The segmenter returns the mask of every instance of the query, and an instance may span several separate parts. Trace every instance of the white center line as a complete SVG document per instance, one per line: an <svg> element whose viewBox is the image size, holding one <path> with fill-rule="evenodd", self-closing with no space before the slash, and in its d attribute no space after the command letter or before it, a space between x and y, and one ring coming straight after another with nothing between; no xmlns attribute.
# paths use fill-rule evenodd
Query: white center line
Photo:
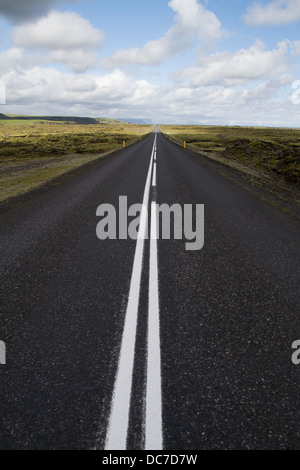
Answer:
<svg viewBox="0 0 300 470"><path fill-rule="evenodd" d="M127 308L119 361L112 402L111 411L108 428L105 447L106 450L126 450L129 416L132 383L137 322L142 268L144 247L144 242L146 237L148 226L148 208L155 143L154 142L148 173L145 188L140 223L139 232L136 247Z"/></svg>
<svg viewBox="0 0 300 470"><path fill-rule="evenodd" d="M149 296L148 319L148 346L147 369L146 404L145 441L145 450L163 450L162 426L161 373L160 333L159 310L158 270L157 243L158 234L157 231L157 219L156 202L151 202L151 229L150 252Z"/></svg>
<svg viewBox="0 0 300 470"><path fill-rule="evenodd" d="M156 163L154 163L153 169L153 173L152 186L155 187L156 187Z"/></svg>

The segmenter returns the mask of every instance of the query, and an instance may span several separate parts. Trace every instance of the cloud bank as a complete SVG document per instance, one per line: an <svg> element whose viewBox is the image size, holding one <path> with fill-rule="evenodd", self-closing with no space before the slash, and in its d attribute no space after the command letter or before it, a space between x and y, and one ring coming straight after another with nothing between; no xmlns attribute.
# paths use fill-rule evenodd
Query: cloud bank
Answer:
<svg viewBox="0 0 300 470"><path fill-rule="evenodd" d="M65 49L72 49L88 47L96 47L102 44L104 37L102 32L92 27L88 20L83 18L75 12L67 12L51 11L48 15L39 19L33 23L29 23L16 27L12 34L12 40L16 46L28 48L41 48L58 50Z"/></svg>
<svg viewBox="0 0 300 470"><path fill-rule="evenodd" d="M32 51L45 51L47 54L40 55L40 62L53 63L62 63L75 72L84 72L94 65L97 61L97 57L95 51L102 46L104 39L103 33L99 30L94 28L90 23L75 12L65 12L51 11L47 16L39 18L34 22L27 23L17 26L13 31L11 37L13 43L16 48L24 48Z"/></svg>
<svg viewBox="0 0 300 470"><path fill-rule="evenodd" d="M0 0L0 14L14 19L10 48L0 52L0 78L7 86L7 106L0 112L41 115L50 114L103 116L124 118L149 117L159 122L213 124L296 125L299 121L299 109L292 103L291 96L294 91L290 85L297 79L298 54L300 56L300 40L285 39L268 47L260 40L253 41L253 45L235 47L231 36L229 50L226 46L226 37L221 23L215 14L206 8L209 3L196 0L170 0L169 5L175 13L173 23L161 38L147 42L143 47L117 51L106 60L107 72L100 68L100 53L103 49L104 34L76 12L54 10L53 7L63 3L58 0L18 2L14 0ZM295 21L298 2L278 1L251 4L246 15L254 23L277 24L281 21ZM194 51L195 59L178 69L178 62L169 60L165 68L166 59L189 48ZM215 52L209 46L224 38L219 51ZM146 78L142 68L125 69L131 65L148 65ZM290 11L291 5L295 8L291 18ZM27 9L26 15L22 13L24 5ZM157 64L163 65L151 70Z"/></svg>
<svg viewBox="0 0 300 470"><path fill-rule="evenodd" d="M251 26L278 25L291 23L300 21L300 0L274 0L264 4L260 2L256 2L250 5L247 10L245 17L246 22Z"/></svg>
<svg viewBox="0 0 300 470"><path fill-rule="evenodd" d="M103 65L108 68L122 67L132 65L146 65L150 66L160 64L163 60L169 56L184 50L191 46L196 38L205 44L221 39L223 32L221 28L221 24L215 14L208 10L196 0L170 0L168 4L176 14L175 17L175 23L166 33L161 39L149 41L141 48L122 49L117 51L108 59L103 61Z"/></svg>
<svg viewBox="0 0 300 470"><path fill-rule="evenodd" d="M282 42L273 50L267 50L264 44L260 41L256 41L255 45L247 49L240 49L234 53L230 52L220 52L207 56L200 57L197 65L189 68L175 75L175 79L179 80L188 79L189 85L193 87L217 85L228 87L245 85L254 81L263 80L275 77L280 74L287 73L290 69L290 64L288 58L288 50L289 46L288 42Z"/></svg>

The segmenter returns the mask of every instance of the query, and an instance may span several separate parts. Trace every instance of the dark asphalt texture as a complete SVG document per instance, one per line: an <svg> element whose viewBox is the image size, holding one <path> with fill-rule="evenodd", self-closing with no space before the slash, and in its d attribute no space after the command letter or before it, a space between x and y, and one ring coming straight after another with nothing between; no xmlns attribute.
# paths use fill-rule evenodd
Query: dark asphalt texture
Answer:
<svg viewBox="0 0 300 470"><path fill-rule="evenodd" d="M300 292L300 224L218 172L217 167L206 159L172 143L159 134L157 142L157 203L205 204L205 245L201 251L185 251L185 240L158 240L162 372L163 429L165 450L239 449L300 449L300 367L292 364L292 343L300 338L299 302ZM100 204L109 203L117 207L119 196L128 196L128 205L142 202L154 138L153 134L143 140L67 177L62 183L0 215L1 280L0 340L5 341L7 350L7 365L0 365L0 449L102 449L104 445L123 328L135 249L135 240L99 240L96 236L96 209ZM145 378L149 245L146 241L145 247L128 442L128 449L143 449L143 418Z"/></svg>

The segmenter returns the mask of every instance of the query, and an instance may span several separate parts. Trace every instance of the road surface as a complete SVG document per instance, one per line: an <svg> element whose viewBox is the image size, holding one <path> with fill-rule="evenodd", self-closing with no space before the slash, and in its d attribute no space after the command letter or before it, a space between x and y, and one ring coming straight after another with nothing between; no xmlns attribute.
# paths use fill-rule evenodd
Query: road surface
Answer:
<svg viewBox="0 0 300 470"><path fill-rule="evenodd" d="M222 174L216 165L167 140L162 134L154 132L143 141L120 151L66 178L62 183L0 215L1 258L1 293L0 338L6 345L6 365L0 364L0 449L138 449L191 450L214 449L300 449L300 368L292 363L292 343L300 338L299 304L300 284L299 223ZM205 239L203 249L186 251L186 239L157 240L154 204L204 205ZM119 208L119 196L128 196L128 206L144 203L144 218L139 227L139 241L132 239L100 240L95 231L101 218L95 214L100 205L107 204ZM153 237L143 237L148 228Z"/></svg>

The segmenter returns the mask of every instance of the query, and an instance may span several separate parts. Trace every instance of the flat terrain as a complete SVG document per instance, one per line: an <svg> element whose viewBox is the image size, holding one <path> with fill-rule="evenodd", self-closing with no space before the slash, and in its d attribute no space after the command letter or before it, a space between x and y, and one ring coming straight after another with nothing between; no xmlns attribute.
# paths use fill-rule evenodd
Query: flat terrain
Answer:
<svg viewBox="0 0 300 470"><path fill-rule="evenodd" d="M138 139L152 131L153 126L141 126L102 119L96 120L84 118L72 118L76 121L57 120L62 118L36 119L19 117L19 119L0 119L0 204L22 195L43 185L69 171L104 156L109 152L122 147L124 141L128 144Z"/></svg>
<svg viewBox="0 0 300 470"><path fill-rule="evenodd" d="M161 126L162 131L181 142L185 142L189 147L236 161L256 169L266 171L274 175L278 175L287 181L300 184L300 129L291 129L269 128L206 126Z"/></svg>
<svg viewBox="0 0 300 470"><path fill-rule="evenodd" d="M0 365L0 449L102 449L106 447L116 380L119 375L119 356L123 349L133 271L141 267L140 278L135 276L133 300L137 305L134 341L128 344L134 349L132 379L129 400L120 403L129 416L125 445L129 449L145 449L152 430L158 437L162 431L162 447L167 450L238 449L300 449L300 368L292 363L292 343L300 338L299 320L300 276L299 221L266 202L254 191L248 191L229 167L223 171L217 163L169 141L160 133L153 133L141 141L76 172L65 181L0 215L1 281L0 339L6 343L7 365ZM153 201L169 204L205 204L205 245L200 251L185 251L185 240L146 240L140 252L136 240L99 240L96 235L97 209L100 204L111 204L117 208L120 196L128 196L128 206L142 202L146 195L148 209ZM161 405L161 430L158 416L145 416L150 403L155 410ZM159 333L153 326L153 313L159 315ZM159 361L146 361L150 350ZM127 354L124 367L130 369L131 357ZM156 282L159 296L158 311L155 293ZM158 375L149 373L153 365Z"/></svg>

